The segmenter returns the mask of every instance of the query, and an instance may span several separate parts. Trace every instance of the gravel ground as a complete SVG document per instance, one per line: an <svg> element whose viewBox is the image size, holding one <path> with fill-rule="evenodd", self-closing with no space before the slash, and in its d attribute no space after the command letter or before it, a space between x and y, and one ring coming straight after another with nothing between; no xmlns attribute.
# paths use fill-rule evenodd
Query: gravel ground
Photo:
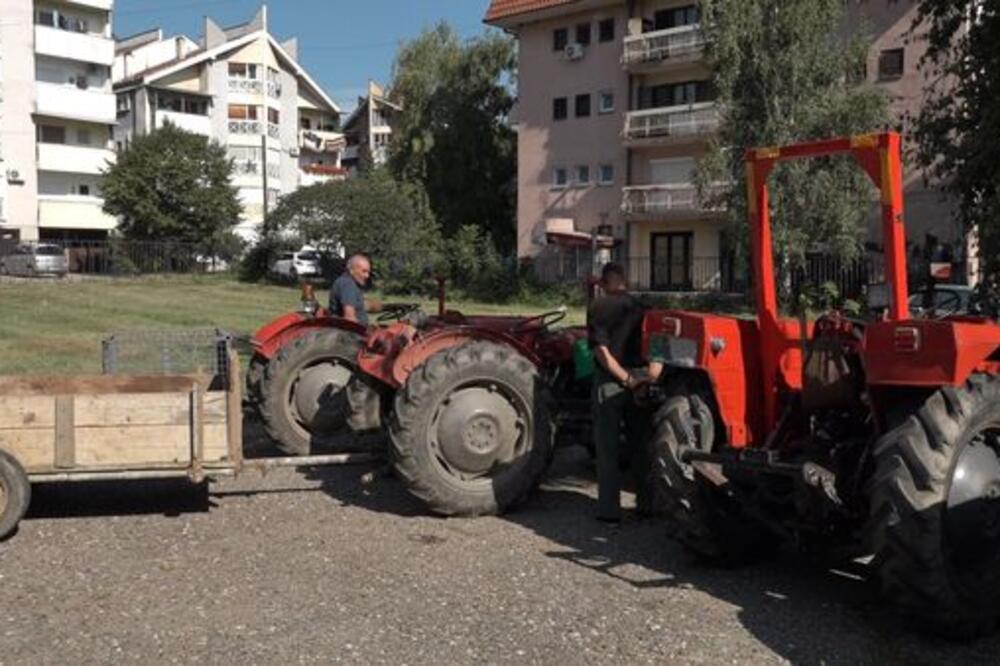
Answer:
<svg viewBox="0 0 1000 666"><path fill-rule="evenodd" d="M664 536L661 524L634 520L615 530L594 522L594 490L588 465L578 450L561 451L544 488L523 509L504 518L469 520L431 518L390 477L363 486L360 467L255 474L213 485L209 492L178 484L148 483L37 487L32 512L12 539L0 545L0 664L129 662L358 663L430 664L459 663L762 663L891 664L996 663L1000 639L962 645L922 638L885 611L867 585L852 574L831 572L789 556L761 566L730 572L700 567Z"/></svg>

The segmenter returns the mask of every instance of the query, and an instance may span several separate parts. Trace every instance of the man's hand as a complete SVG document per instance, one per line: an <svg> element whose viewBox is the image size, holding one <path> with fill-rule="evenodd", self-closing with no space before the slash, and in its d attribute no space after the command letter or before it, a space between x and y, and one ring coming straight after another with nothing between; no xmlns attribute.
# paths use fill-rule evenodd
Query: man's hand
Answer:
<svg viewBox="0 0 1000 666"><path fill-rule="evenodd" d="M367 312L374 313L378 313L383 310L383 306L381 302L376 299L365 299L365 307Z"/></svg>

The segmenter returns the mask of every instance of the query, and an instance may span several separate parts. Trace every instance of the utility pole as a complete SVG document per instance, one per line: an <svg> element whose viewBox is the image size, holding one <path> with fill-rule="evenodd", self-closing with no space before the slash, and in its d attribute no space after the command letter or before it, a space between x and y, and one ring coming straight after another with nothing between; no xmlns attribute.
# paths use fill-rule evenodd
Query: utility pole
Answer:
<svg viewBox="0 0 1000 666"><path fill-rule="evenodd" d="M264 124L265 131L261 135L262 165L263 201L262 230L266 230L268 219L268 194L267 143L266 124Z"/></svg>

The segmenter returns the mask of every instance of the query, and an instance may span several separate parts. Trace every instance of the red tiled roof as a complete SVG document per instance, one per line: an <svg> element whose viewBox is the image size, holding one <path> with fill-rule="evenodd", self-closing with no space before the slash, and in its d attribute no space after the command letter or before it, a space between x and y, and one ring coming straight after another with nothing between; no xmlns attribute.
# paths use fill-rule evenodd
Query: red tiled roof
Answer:
<svg viewBox="0 0 1000 666"><path fill-rule="evenodd" d="M492 0L484 20L488 23L513 16L573 3L578 0Z"/></svg>

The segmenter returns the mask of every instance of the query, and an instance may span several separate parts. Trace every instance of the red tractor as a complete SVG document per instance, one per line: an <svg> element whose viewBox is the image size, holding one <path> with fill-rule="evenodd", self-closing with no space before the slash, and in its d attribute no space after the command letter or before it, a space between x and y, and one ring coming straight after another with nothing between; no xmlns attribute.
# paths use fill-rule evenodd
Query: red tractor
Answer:
<svg viewBox="0 0 1000 666"><path fill-rule="evenodd" d="M786 539L804 548L855 556L875 553L871 564L885 595L905 612L942 634L968 636L992 629L1000 612L1000 333L1000 326L987 318L962 315L916 319L909 314L899 134L887 133L749 151L746 157L757 317L750 319L686 311L652 311L644 319L643 348L667 366L656 390L662 399L655 418L656 433L652 442L659 495L677 538L702 556L733 563L759 556ZM834 311L809 322L779 315L766 180L779 160L851 154L880 190L889 302L883 318L865 324Z"/></svg>
<svg viewBox="0 0 1000 666"><path fill-rule="evenodd" d="M446 514L474 515L501 512L525 496L536 484L552 453L554 433L569 442L589 443L589 378L578 378L573 345L586 336L583 328L552 328L567 315L564 308L535 316L468 316L446 309L442 282L437 315L428 317L413 305L390 306L372 330L333 316L317 306L308 288L304 294L302 311L281 317L259 330L254 339L255 352L248 375L248 392L259 407L267 432L284 451L298 455L366 433L379 433L388 422L394 463L401 478L434 511Z"/></svg>

